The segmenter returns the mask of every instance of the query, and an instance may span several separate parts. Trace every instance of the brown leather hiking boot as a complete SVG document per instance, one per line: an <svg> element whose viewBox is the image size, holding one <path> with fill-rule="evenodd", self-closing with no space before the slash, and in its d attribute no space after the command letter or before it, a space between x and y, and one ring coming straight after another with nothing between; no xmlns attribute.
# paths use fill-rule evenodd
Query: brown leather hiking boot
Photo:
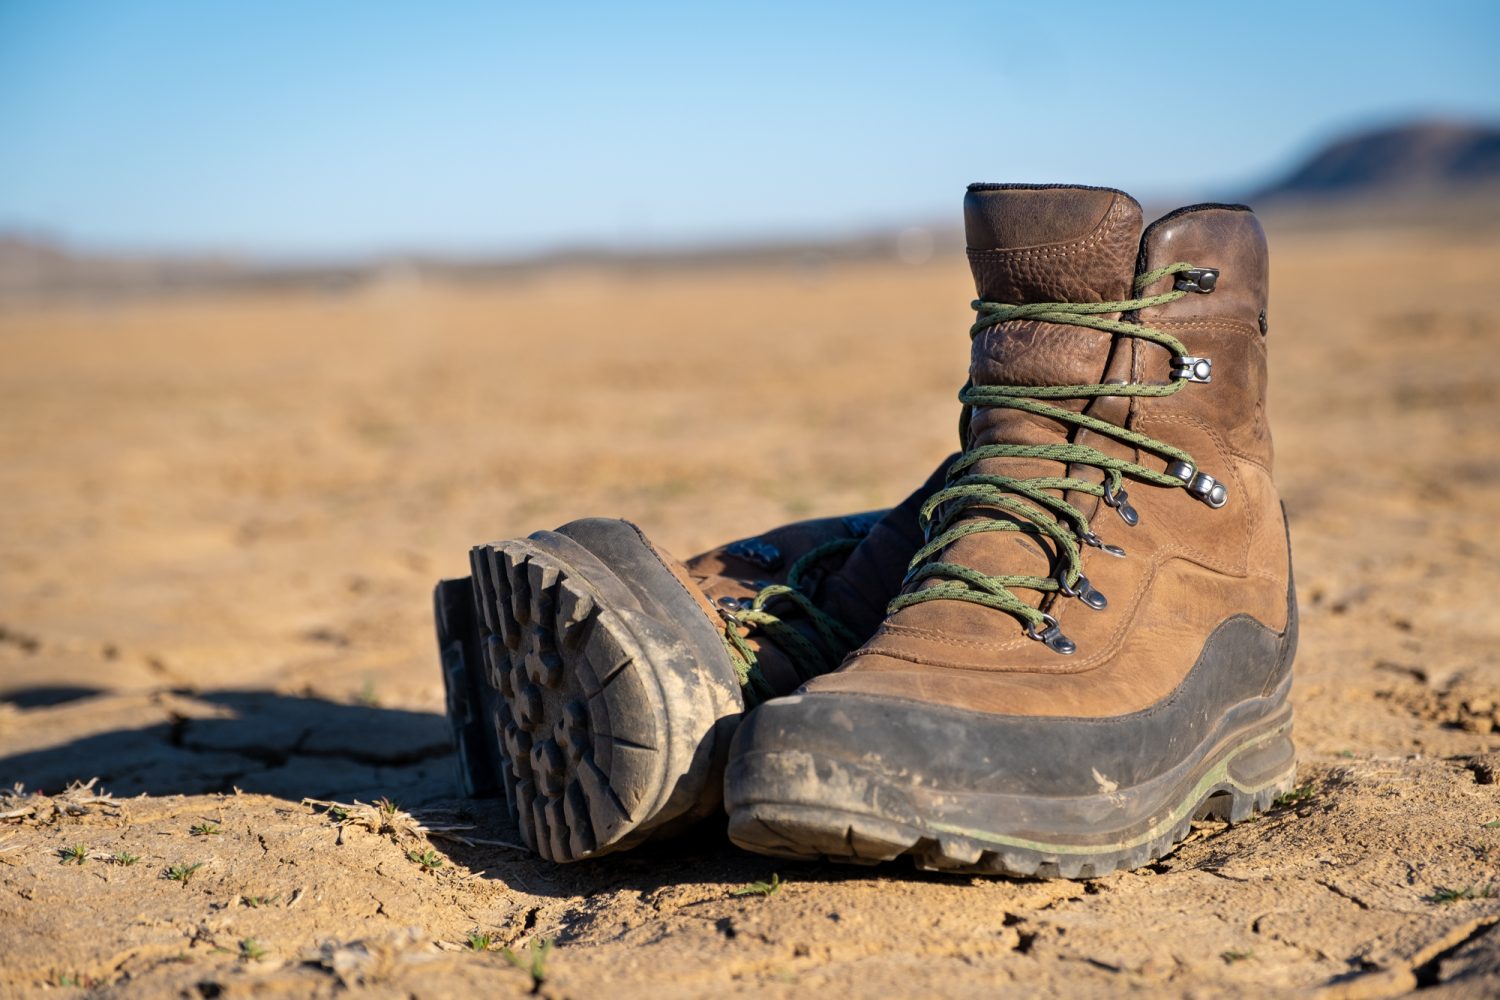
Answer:
<svg viewBox="0 0 1500 1000"><path fill-rule="evenodd" d="M1288 700L1297 624L1286 527L1271 475L1272 449L1266 415L1267 250L1255 215L1241 206L1199 205L1173 212L1143 232L1140 205L1122 192L1098 188L976 185L964 202L969 253L979 295L963 429L965 450L923 512L927 541L882 627L838 670L755 712L736 738L725 782L732 840L762 853L870 862L909 853L923 867L1083 878L1145 863L1171 849L1201 815L1239 821L1291 787L1295 770Z"/></svg>
<svg viewBox="0 0 1500 1000"><path fill-rule="evenodd" d="M741 540L680 563L651 543L635 525L615 519L586 519L520 539L479 546L470 553L474 577L440 582L434 600L451 723L470 794L504 793L526 844L551 861L573 861L618 850L682 829L718 809L730 736L748 706L791 691L811 677L832 669L874 631L923 537L918 522L919 505L943 483L941 466L921 489L892 511L800 522Z"/></svg>

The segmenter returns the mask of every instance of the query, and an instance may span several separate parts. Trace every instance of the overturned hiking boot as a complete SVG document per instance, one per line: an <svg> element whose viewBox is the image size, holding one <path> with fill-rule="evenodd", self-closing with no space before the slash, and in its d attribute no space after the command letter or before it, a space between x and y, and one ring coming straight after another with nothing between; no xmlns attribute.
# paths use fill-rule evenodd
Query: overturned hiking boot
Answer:
<svg viewBox="0 0 1500 1000"><path fill-rule="evenodd" d="M553 861L572 861L618 850L685 828L719 808L728 742L746 707L791 691L812 676L831 670L877 626L923 536L917 522L920 503L943 482L941 468L923 489L893 511L801 522L721 547L681 564L651 543L635 525L617 519L586 519L528 537L476 547L471 554L472 578L439 584L437 622L452 724L468 786L476 794L504 794L526 844ZM465 589L471 597L468 620L460 606Z"/></svg>
<svg viewBox="0 0 1500 1000"><path fill-rule="evenodd" d="M1266 416L1267 253L1258 220L1242 206L1199 205L1172 212L1141 233L1141 209L1122 192L1097 188L978 185L964 202L969 253L978 291L969 384L962 392L964 451L921 513L927 538L883 626L837 671L754 713L737 735L725 782L732 840L766 854L872 862L909 854L925 868L1084 878L1144 864L1174 848L1199 816L1240 821L1291 787L1295 776L1288 689L1297 634L1285 518L1271 477L1272 448Z"/></svg>

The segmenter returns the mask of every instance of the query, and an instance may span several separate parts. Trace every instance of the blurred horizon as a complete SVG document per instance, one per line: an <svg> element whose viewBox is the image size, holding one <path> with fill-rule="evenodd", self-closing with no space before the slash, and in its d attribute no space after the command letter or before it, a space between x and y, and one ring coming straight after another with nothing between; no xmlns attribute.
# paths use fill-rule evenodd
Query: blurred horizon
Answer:
<svg viewBox="0 0 1500 1000"><path fill-rule="evenodd" d="M1410 119L1500 121L1500 66L1487 50L1500 40L1500 7L1480 2L1299 5L1279 1L1224 15L1183 8L1145 20L1084 0L1059 13L1029 5L935 2L913 10L889 3L818 11L778 2L747 10L664 4L638 11L586 4L545 10L448 1L406 10L341 2L317 5L167 2L61 5L13 0L0 6L0 230L98 252L232 255L296 261L407 254L528 255L571 248L654 249L722 242L835 238L917 224L955 225L964 184L978 180L1094 183L1126 189L1144 201L1233 197L1268 183L1335 136Z"/></svg>

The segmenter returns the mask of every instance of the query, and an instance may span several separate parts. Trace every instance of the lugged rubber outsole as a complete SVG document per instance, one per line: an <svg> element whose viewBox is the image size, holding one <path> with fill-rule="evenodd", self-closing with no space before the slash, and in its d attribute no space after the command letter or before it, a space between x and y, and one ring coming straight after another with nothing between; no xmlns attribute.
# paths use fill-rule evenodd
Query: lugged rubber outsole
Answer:
<svg viewBox="0 0 1500 1000"><path fill-rule="evenodd" d="M716 806L728 733L716 732L726 711L722 698L709 691L691 647L653 617L631 591L591 554L554 533L551 541L547 546L520 539L475 547L470 553L484 670L480 682L493 692L491 722L500 758L499 781L525 844L550 861L570 862L624 849L672 828L674 820L695 818L704 799Z"/></svg>
<svg viewBox="0 0 1500 1000"><path fill-rule="evenodd" d="M1144 866L1169 854L1188 836L1193 821L1210 818L1234 824L1268 808L1295 785L1295 759L1290 746L1290 716L1272 731L1248 734L1206 758L1190 779L1190 793L1165 811L1166 815L1145 832L1115 843L1083 844L1040 841L1033 836L1012 836L959 827L935 821L917 825L870 812L805 802L758 801L735 804L730 813L729 835L736 844L759 853L799 859L820 859L870 865L910 856L917 867L936 871L1028 877L1086 879ZM1264 755L1277 762L1270 776L1236 775L1236 761Z"/></svg>

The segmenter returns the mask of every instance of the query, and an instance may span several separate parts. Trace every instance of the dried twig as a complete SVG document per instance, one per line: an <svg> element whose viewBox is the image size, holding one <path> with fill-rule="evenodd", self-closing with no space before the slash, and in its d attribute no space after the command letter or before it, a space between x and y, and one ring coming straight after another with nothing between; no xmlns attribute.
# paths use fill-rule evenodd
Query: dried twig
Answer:
<svg viewBox="0 0 1500 1000"><path fill-rule="evenodd" d="M0 806L24 803L0 812L0 820L29 818L48 819L61 815L76 816L86 815L96 806L120 807L111 794L101 789L94 791L99 778L95 777L86 782L76 781L71 783L61 792L51 797L39 792L26 793L23 784L17 783L9 789L0 789Z"/></svg>

